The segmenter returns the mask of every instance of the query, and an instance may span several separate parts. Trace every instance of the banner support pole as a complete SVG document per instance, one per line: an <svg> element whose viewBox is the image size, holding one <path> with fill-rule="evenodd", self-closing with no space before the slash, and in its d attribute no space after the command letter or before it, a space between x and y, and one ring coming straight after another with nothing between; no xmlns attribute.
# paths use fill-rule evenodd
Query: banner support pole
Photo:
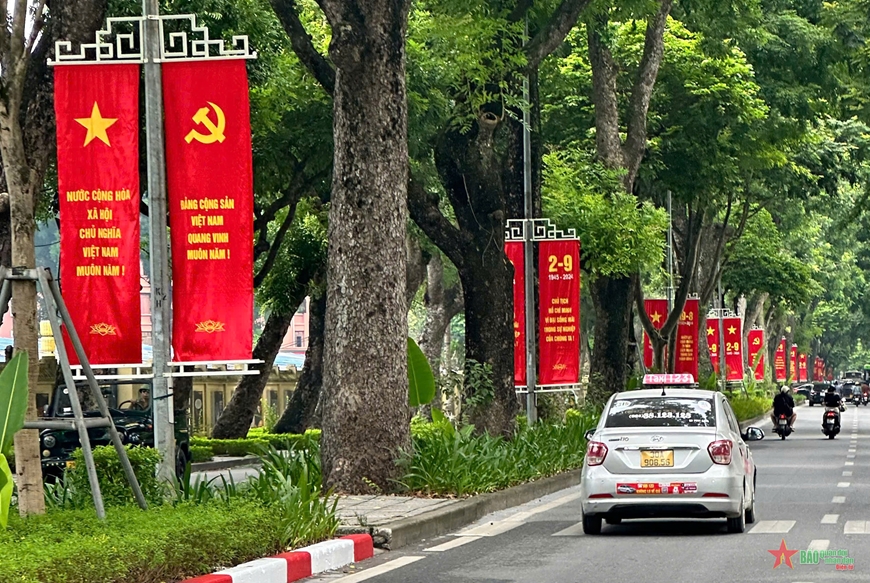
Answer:
<svg viewBox="0 0 870 583"><path fill-rule="evenodd" d="M155 447L161 455L161 461L158 467L158 478L170 482L175 475L175 444L172 396L166 375L166 364L169 360L169 350L167 330L170 320L167 225L167 202L165 157L163 126L162 78L159 64L162 40L160 33L159 10L158 0L143 0L144 30L144 80L146 119L147 184L149 200L149 238L153 367L152 399Z"/></svg>
<svg viewBox="0 0 870 583"><path fill-rule="evenodd" d="M537 418L535 389L537 384L535 341L536 337L535 320L535 282L533 228L534 209L532 193L531 173L531 151L529 89L529 76L523 76L523 174L524 196L524 215L523 244L524 249L525 297L526 382L527 386L526 405L526 412L529 425L534 424ZM528 20L526 17L525 26L525 35L528 36Z"/></svg>

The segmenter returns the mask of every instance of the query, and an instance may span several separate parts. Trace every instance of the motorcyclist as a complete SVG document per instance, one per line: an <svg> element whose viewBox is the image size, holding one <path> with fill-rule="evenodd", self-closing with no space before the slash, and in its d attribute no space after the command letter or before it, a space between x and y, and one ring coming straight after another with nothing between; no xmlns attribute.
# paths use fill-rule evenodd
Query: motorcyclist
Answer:
<svg viewBox="0 0 870 583"><path fill-rule="evenodd" d="M794 423L796 419L796 414L794 411L795 403L788 386L782 386L779 393L773 398L773 410L771 417L775 429L777 425L777 420L780 415L785 415L788 419L790 428L793 429Z"/></svg>
<svg viewBox="0 0 870 583"><path fill-rule="evenodd" d="M840 410L842 406L842 399L839 393L835 389L833 385L829 385L824 397L824 406L828 409L833 409L837 412L836 419L836 427L840 428ZM823 429L824 427L824 421L823 423Z"/></svg>

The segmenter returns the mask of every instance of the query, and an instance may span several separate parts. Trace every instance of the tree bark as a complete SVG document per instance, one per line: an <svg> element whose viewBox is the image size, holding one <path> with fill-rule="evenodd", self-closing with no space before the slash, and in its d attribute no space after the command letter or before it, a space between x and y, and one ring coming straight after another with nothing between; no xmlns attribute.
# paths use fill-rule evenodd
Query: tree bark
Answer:
<svg viewBox="0 0 870 583"><path fill-rule="evenodd" d="M312 299L310 304L309 325L309 341L302 373L288 405L274 428L274 433L302 433L313 425L316 408L322 392L323 373L324 327L325 323L326 298L323 294L319 297Z"/></svg>
<svg viewBox="0 0 870 583"><path fill-rule="evenodd" d="M324 393L322 451L324 486L348 493L369 493L373 485L382 490L391 490L400 471L395 461L400 450L410 446L407 369L406 259L404 242L407 225L408 152L405 47L409 0L318 0L332 28L330 55L335 66L333 187L329 220L329 241L323 382Z"/></svg>
<svg viewBox="0 0 870 583"><path fill-rule="evenodd" d="M595 339L591 362L589 386L586 401L597 404L603 404L613 393L624 389L627 372L629 328L636 276L613 278L599 276L592 283L592 295L596 316Z"/></svg>
<svg viewBox="0 0 870 583"><path fill-rule="evenodd" d="M260 402L277 354L294 316L294 312L286 313L272 312L267 319L264 329L253 351L253 359L264 360L262 364L253 365L253 368L259 370L261 374L242 377L230 401L213 428L212 437L218 439L230 439L245 438Z"/></svg>

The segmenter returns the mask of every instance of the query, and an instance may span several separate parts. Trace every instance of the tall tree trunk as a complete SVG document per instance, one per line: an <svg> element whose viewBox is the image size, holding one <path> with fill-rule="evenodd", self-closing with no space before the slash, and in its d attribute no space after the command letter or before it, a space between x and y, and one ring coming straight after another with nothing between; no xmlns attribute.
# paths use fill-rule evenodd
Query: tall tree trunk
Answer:
<svg viewBox="0 0 870 583"><path fill-rule="evenodd" d="M309 342L305 357L303 369L292 397L281 417L273 429L274 433L302 433L312 425L317 405L321 395L323 379L324 328L325 324L326 300L325 294L321 294L320 297L312 299L310 306L309 323Z"/></svg>
<svg viewBox="0 0 870 583"><path fill-rule="evenodd" d="M323 384L325 404L323 410L322 459L324 485L349 493L372 492L369 483L390 491L400 470L395 463L399 451L410 446L407 369L406 257L404 244L407 225L408 150L407 145L407 106L405 72L405 37L410 0L318 0L332 28L330 55L335 66L333 187L330 212Z"/></svg>
<svg viewBox="0 0 870 583"><path fill-rule="evenodd" d="M634 277L626 277L612 278L600 276L592 282L592 295L596 313L595 339L592 356L587 401L596 404L603 404L616 390L623 390L627 373L629 326L635 284Z"/></svg>
<svg viewBox="0 0 870 583"><path fill-rule="evenodd" d="M219 439L229 439L244 438L247 434L262 397L278 352L295 313L278 313L273 311L268 317L263 331L253 351L253 358L263 360L263 364L253 365L253 368L260 370L260 374L243 377L236 388L230 401L213 428L212 437Z"/></svg>

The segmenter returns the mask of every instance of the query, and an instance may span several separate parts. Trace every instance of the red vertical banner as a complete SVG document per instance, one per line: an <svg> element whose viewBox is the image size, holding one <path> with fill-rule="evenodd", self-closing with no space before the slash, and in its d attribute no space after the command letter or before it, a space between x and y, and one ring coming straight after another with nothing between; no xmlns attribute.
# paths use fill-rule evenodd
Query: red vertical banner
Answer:
<svg viewBox="0 0 870 583"><path fill-rule="evenodd" d="M749 365L754 371L754 378L759 381L764 380L764 331L759 328L753 328L748 333L748 339L749 345L748 349Z"/></svg>
<svg viewBox="0 0 870 583"><path fill-rule="evenodd" d="M727 317L723 319L726 372L726 381L738 381L743 380L744 373L742 351L742 320L738 317Z"/></svg>
<svg viewBox="0 0 870 583"><path fill-rule="evenodd" d="M514 317L513 321L514 339L514 366L515 370L514 381L516 386L526 386L525 337L525 286L524 253L523 242L510 241L505 243L505 253L508 259L512 263L514 270L513 289Z"/></svg>
<svg viewBox="0 0 870 583"><path fill-rule="evenodd" d="M668 303L667 299L644 299L645 312L650 319L654 328L660 330L666 321L668 314ZM646 332L643 333L644 341L644 366L648 369L653 367L654 353L650 340Z"/></svg>
<svg viewBox="0 0 870 583"><path fill-rule="evenodd" d="M792 344L790 351L790 372L789 377L791 381L798 381L798 361L797 344Z"/></svg>
<svg viewBox="0 0 870 583"><path fill-rule="evenodd" d="M807 381L807 355L802 353L799 356L799 374L798 381L803 382Z"/></svg>
<svg viewBox="0 0 870 583"><path fill-rule="evenodd" d="M719 339L719 318L708 318L706 331L708 348L713 371L718 375L720 371L720 353L721 347Z"/></svg>
<svg viewBox="0 0 870 583"><path fill-rule="evenodd" d="M698 377L698 343L699 321L699 298L688 298L685 303L677 329L675 365L674 374L691 374L697 381Z"/></svg>
<svg viewBox="0 0 870 583"><path fill-rule="evenodd" d="M540 385L575 384L579 382L580 293L579 268L579 240L557 240L539 242L540 319L540 350L539 381Z"/></svg>
<svg viewBox="0 0 870 583"><path fill-rule="evenodd" d="M165 117L166 161L172 255L173 297L172 342L176 361L240 360L251 358L253 333L253 177L247 74L244 59L162 63Z"/></svg>
<svg viewBox="0 0 870 583"><path fill-rule="evenodd" d="M774 363L775 377L776 382L784 382L787 380L786 359L786 342L785 338L782 338L776 350Z"/></svg>
<svg viewBox="0 0 870 583"><path fill-rule="evenodd" d="M138 109L139 66L132 64L60 66L54 67L55 111L56 115L58 192L60 215L60 270L64 298L76 330L91 364L133 364L141 362L140 273L139 188ZM71 363L79 362L67 339L67 347Z"/></svg>

